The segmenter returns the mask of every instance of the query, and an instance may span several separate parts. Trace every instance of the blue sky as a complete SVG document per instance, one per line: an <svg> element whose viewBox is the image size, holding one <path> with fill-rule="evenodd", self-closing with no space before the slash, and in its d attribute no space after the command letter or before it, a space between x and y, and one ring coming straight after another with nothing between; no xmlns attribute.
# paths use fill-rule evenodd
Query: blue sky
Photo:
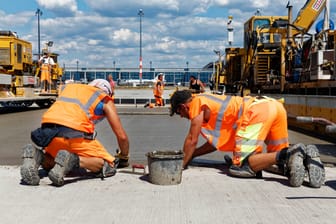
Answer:
<svg viewBox="0 0 336 224"><path fill-rule="evenodd" d="M80 67L113 67L113 60L117 67L124 67L137 68L139 64L139 31L140 23L138 13L139 9L143 9L144 15L142 19L142 45L143 67L149 67L152 61L152 67L181 68L186 67L186 61L190 67L201 68L209 62L218 59L213 50L219 50L223 52L228 45L227 38L227 16L233 16L234 36L233 46L241 47L243 36L243 23L259 9L262 15L287 15L286 7L288 0L273 1L269 0L150 0L143 1L135 0L11 0L0 0L0 29L17 32L20 38L30 41L33 45L33 52L38 53L37 18L35 14L38 7L43 13L40 19L41 41L41 49L46 41L54 41L53 51L60 54L59 62L66 67L75 67L78 59ZM293 6L293 13L294 17L306 1L302 0L290 1ZM331 10L330 18L336 23L336 0L330 0Z"/></svg>

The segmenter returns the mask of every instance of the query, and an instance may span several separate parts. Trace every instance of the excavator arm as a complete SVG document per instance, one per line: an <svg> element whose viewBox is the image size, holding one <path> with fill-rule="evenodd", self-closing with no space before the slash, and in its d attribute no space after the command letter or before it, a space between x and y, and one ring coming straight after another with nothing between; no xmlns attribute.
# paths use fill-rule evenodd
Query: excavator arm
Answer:
<svg viewBox="0 0 336 224"><path fill-rule="evenodd" d="M305 4L301 9L298 14L296 18L292 23L292 25L297 29L293 29L292 34L294 37L296 34L303 33L307 33L313 24L317 19L317 18L325 7L326 5L327 0L308 0Z"/></svg>

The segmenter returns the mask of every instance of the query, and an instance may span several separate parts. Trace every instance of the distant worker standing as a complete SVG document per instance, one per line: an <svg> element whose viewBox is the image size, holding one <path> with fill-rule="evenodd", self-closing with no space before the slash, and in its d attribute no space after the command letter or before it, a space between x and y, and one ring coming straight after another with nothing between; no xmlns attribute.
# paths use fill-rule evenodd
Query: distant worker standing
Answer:
<svg viewBox="0 0 336 224"><path fill-rule="evenodd" d="M48 87L51 85L51 74L52 66L56 65L55 64L54 59L50 57L48 52L44 52L42 57L41 57L39 61L41 74L40 79L42 92L49 92L47 91L51 88Z"/></svg>
<svg viewBox="0 0 336 224"><path fill-rule="evenodd" d="M155 106L162 106L166 105L164 103L163 94L164 90L163 73L160 73L157 78L157 80L155 84L153 89L153 93L155 98Z"/></svg>
<svg viewBox="0 0 336 224"><path fill-rule="evenodd" d="M155 100L155 104L150 102L146 102L145 106L144 104L145 109L146 107L153 108L156 106L163 106L165 105L163 97L164 87L163 77L163 73L160 73L157 77L157 79L155 83L154 84L153 88L153 92Z"/></svg>
<svg viewBox="0 0 336 224"><path fill-rule="evenodd" d="M194 93L201 93L205 92L205 88L203 82L202 84L201 80L197 79L194 75L190 76L190 84L189 89Z"/></svg>

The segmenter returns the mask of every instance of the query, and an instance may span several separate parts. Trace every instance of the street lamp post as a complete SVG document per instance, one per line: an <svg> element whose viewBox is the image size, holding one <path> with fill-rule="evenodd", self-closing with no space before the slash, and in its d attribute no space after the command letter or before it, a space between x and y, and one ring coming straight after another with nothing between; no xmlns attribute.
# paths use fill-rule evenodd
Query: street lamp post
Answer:
<svg viewBox="0 0 336 224"><path fill-rule="evenodd" d="M153 69L152 69L152 61L150 61L150 74L152 74L152 71ZM155 78L153 74L153 80ZM152 76L152 75L151 75Z"/></svg>
<svg viewBox="0 0 336 224"><path fill-rule="evenodd" d="M114 59L113 62L113 71L112 75L113 73L112 77L115 76L113 77L117 77L116 73L116 69L115 64L116 63Z"/></svg>
<svg viewBox="0 0 336 224"><path fill-rule="evenodd" d="M188 75L189 77L189 63L190 62L186 61L186 73L185 77L183 81L184 81L183 86L185 86L185 81L186 83L189 78Z"/></svg>
<svg viewBox="0 0 336 224"><path fill-rule="evenodd" d="M222 61L222 56L220 50L214 50L214 53L218 55L218 65L216 69L216 64L214 65L215 69L215 78L214 82L215 80L214 90L217 91L218 91L219 87L218 85L219 79L219 75L221 67Z"/></svg>
<svg viewBox="0 0 336 224"><path fill-rule="evenodd" d="M76 74L77 72L77 77L79 77L79 65L78 67L79 62L80 61L76 60L77 67L77 71Z"/></svg>
<svg viewBox="0 0 336 224"><path fill-rule="evenodd" d="M40 49L40 16L42 16L42 11L38 8L35 14L36 16L37 14L38 20L38 59L39 59L41 54Z"/></svg>
<svg viewBox="0 0 336 224"><path fill-rule="evenodd" d="M138 16L139 14L140 22L140 49L139 64L139 73L140 85L142 82L142 18L144 15L144 14L142 9L139 9Z"/></svg>

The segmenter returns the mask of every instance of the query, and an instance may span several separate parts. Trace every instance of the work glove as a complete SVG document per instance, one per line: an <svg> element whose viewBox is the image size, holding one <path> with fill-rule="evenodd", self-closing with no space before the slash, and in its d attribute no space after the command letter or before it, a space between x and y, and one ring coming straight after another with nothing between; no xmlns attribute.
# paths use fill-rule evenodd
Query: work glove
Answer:
<svg viewBox="0 0 336 224"><path fill-rule="evenodd" d="M121 150L119 149L116 150L116 155L114 155L114 157L119 159L119 164L117 168L124 168L129 166L129 155L125 156L121 154Z"/></svg>

